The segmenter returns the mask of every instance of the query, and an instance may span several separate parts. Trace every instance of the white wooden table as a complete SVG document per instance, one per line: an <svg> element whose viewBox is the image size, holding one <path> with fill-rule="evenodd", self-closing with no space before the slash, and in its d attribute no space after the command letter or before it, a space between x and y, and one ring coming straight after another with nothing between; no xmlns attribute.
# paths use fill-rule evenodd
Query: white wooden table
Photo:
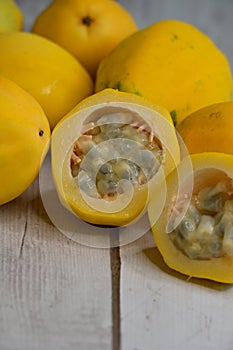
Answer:
<svg viewBox="0 0 233 350"><path fill-rule="evenodd" d="M38 178L24 194L12 202L0 207L0 350L135 350L192 350L196 349L215 350L233 350L233 288L214 282L187 278L167 268L157 251L150 231L137 240L125 246L102 249L89 247L70 240L57 229L50 219L44 207L41 197ZM208 33L228 56L232 65L233 61L232 17L233 0L204 0L188 1L182 0L144 1L130 0L121 2L135 17L140 27L164 18L177 18L189 21ZM26 16L26 29L29 29L34 18L50 1L40 1L18 0Z"/></svg>

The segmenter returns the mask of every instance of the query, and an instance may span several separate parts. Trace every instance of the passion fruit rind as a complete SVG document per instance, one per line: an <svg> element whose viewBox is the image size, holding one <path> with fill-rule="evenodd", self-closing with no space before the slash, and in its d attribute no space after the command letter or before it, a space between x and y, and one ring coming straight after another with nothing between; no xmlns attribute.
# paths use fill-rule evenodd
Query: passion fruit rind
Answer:
<svg viewBox="0 0 233 350"><path fill-rule="evenodd" d="M139 188L150 180L157 172L164 161L165 155L161 143L149 124L137 113L120 107L98 110L97 114L89 117L82 127L81 135L79 135L74 143L70 160L70 168L73 178L77 179L81 190L82 190L91 197L99 198L103 198L107 200L114 200L121 191L121 180L125 180L130 181L133 186Z"/></svg>

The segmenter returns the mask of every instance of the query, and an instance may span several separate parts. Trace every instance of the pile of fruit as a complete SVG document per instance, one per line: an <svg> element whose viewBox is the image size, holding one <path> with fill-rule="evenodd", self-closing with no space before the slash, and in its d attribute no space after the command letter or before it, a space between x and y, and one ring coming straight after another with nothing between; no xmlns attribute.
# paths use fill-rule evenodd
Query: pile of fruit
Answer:
<svg viewBox="0 0 233 350"><path fill-rule="evenodd" d="M233 77L228 59L207 35L191 24L178 20L161 20L143 29L139 29L130 13L113 0L54 0L35 20L30 32L23 31L23 14L12 0L0 1L0 125L1 131L0 142L1 182L0 205L10 202L24 192L38 176L43 161L51 144L52 168L54 182L62 204L76 215L91 224L116 226L129 225L147 211L156 244L166 263L171 267L187 275L233 284L233 148L231 140L231 127L233 123Z"/></svg>

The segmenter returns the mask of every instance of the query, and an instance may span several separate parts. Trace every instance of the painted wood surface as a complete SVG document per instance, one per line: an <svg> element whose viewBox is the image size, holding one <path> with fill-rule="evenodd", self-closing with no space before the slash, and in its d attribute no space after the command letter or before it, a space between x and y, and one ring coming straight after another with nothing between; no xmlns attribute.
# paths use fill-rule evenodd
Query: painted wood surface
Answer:
<svg viewBox="0 0 233 350"><path fill-rule="evenodd" d="M151 232L129 246L121 248L121 328L122 350L151 350L155 349L174 350L196 349L215 350L221 349L230 350L233 346L233 334L232 330L233 316L233 291L232 286L227 286L220 283L192 278L192 279L175 272L167 267L155 247Z"/></svg>
<svg viewBox="0 0 233 350"><path fill-rule="evenodd" d="M95 350L111 350L112 334L111 291L111 276L110 253L109 249L104 250L91 248L72 242L58 231L50 221L45 211L39 193L38 180L27 191L16 200L0 208L0 220L1 241L0 250L0 350L36 350L47 349L51 350L74 349Z"/></svg>
<svg viewBox="0 0 233 350"><path fill-rule="evenodd" d="M212 350L233 350L233 290L231 286L225 286L217 283L187 278L167 268L157 251L150 231L138 240L125 246L108 249L97 249L76 243L64 236L51 222L42 202L39 189L39 178L25 193L14 201L0 208L0 350L95 350L152 350L156 349L167 350L199 349ZM193 1L181 0L123 0L118 1L132 13L140 28L163 18L176 18L189 21L207 33L228 56L233 66L232 23L233 0L199 0ZM47 0L33 1L25 0L17 0L25 15L25 29L29 30L37 14L51 2Z"/></svg>

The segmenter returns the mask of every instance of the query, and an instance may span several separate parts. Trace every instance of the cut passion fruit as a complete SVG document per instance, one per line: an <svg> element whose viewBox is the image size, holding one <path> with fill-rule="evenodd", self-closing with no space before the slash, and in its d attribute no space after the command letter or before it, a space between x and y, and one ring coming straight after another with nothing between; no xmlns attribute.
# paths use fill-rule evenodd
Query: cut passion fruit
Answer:
<svg viewBox="0 0 233 350"><path fill-rule="evenodd" d="M86 99L70 112L57 126L53 131L51 144L52 170L56 188L62 203L84 221L94 224L120 226L127 224L138 217L145 210L149 197L153 191L153 184L162 181L163 177L175 168L179 160L179 146L173 124L170 115L166 110L152 105L143 99L132 94L121 92L111 89L107 89Z"/></svg>
<svg viewBox="0 0 233 350"><path fill-rule="evenodd" d="M233 283L233 172L233 156L220 153L206 153L196 154L191 156L193 168L193 189L191 197L186 197L186 186L188 182L188 175L184 181L179 183L180 189L180 195L178 201L176 197L177 171L173 171L167 178L167 196L165 205L162 214L158 220L153 219L156 203L153 198L149 205L148 210L154 236L157 246L168 266L182 273L192 277L204 278L226 283ZM185 204L187 207L184 213L181 213ZM169 221L172 216L174 221ZM181 162L178 169L182 164Z"/></svg>

